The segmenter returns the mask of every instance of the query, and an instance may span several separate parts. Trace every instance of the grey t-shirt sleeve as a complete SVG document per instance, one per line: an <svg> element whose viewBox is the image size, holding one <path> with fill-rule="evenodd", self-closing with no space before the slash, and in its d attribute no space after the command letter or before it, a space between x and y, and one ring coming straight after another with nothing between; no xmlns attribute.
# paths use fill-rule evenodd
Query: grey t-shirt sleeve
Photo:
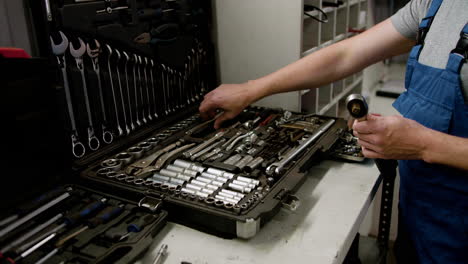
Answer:
<svg viewBox="0 0 468 264"><path fill-rule="evenodd" d="M433 0L413 0L409 2L395 14L391 18L392 23L398 32L408 39L416 40L416 38L420 22L425 16L430 5Z"/></svg>

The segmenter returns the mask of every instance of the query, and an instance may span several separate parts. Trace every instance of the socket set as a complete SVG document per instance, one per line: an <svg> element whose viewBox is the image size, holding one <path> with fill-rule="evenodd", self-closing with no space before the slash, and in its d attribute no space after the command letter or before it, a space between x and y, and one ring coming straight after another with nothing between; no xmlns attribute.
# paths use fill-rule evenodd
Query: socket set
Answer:
<svg viewBox="0 0 468 264"><path fill-rule="evenodd" d="M236 118L227 122L222 129L214 130L212 120L204 121L195 116L176 122L167 129L155 131L152 136L130 145L124 149L98 161L81 173L82 177L94 181L103 188L114 188L118 186L123 189L156 197L163 201L172 221L178 222L222 236L248 238L256 234L263 223L280 207L294 208L295 204L289 204L285 201L297 203L292 193L300 184L304 178L308 162L317 153L327 152L344 132L346 125L344 120L340 119L313 115L294 114L283 110L252 107L244 111ZM252 225L250 221L258 221L258 225ZM190 214L199 216L190 218Z"/></svg>

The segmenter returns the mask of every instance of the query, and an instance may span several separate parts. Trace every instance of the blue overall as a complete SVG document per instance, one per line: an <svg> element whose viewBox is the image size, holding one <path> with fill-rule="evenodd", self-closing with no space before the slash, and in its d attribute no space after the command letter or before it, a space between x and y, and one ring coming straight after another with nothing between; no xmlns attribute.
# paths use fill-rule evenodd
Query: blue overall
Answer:
<svg viewBox="0 0 468 264"><path fill-rule="evenodd" d="M420 160L400 160L399 164L400 178L400 223L408 233L409 238L414 249L416 257L420 263L468 263L468 172L436 164L430 164ZM424 44L421 40L417 45L413 47L408 60L405 82L406 91L397 100L393 105L404 117L414 120L427 127L441 132L460 137L468 138L468 106L464 101L461 84L460 75L461 66L467 61L462 55L452 51L445 69L432 68L417 61ZM427 32L442 0L433 0L430 9L420 25L420 32ZM463 33L468 33L468 22L463 29Z"/></svg>

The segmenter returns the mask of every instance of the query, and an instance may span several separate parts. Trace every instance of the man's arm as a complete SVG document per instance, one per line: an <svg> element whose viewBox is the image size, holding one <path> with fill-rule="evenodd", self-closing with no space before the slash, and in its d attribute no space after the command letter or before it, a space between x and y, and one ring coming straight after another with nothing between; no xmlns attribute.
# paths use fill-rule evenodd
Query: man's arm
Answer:
<svg viewBox="0 0 468 264"><path fill-rule="evenodd" d="M250 104L266 96L278 93L315 88L336 81L361 70L370 65L389 57L407 52L414 45L413 41L404 37L396 30L389 18L388 19L383 22L356 36L334 44L311 54L273 73L258 79L241 84L232 84L222 85L206 95L204 100L201 104L199 109L203 117L213 117L216 109L221 109L225 112L214 122L217 129L223 121L234 117Z"/></svg>
<svg viewBox="0 0 468 264"><path fill-rule="evenodd" d="M355 122L353 126L353 134L359 138L358 143L362 146L364 156L371 158L409 160L423 160L429 163L434 163L446 165L461 169L468 170L468 138L463 138L450 135L428 128L412 120L399 116L385 116L368 115L367 121Z"/></svg>

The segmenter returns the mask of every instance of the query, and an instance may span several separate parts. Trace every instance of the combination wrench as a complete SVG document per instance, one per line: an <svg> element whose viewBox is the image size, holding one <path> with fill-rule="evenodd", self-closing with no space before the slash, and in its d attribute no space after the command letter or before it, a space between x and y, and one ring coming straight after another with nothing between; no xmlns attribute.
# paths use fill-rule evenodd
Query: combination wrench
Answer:
<svg viewBox="0 0 468 264"><path fill-rule="evenodd" d="M144 59L141 60L144 61L143 69L144 79L144 86L146 90L147 102L147 116L148 120L152 121L151 107L152 103L151 105L150 93L148 85L148 76L147 74L148 60L145 56Z"/></svg>
<svg viewBox="0 0 468 264"><path fill-rule="evenodd" d="M128 63L130 60L130 58L128 54L124 51L121 53L123 54L125 58L124 75L125 73L126 83L126 92L128 100L129 106L129 112L130 126L130 130L133 131L136 129L135 125L133 121L132 103L131 99L129 82L128 71Z"/></svg>
<svg viewBox="0 0 468 264"><path fill-rule="evenodd" d="M84 145L80 142L75 121L71 96L67 74L66 69L66 62L65 51L67 50L69 42L67 38L63 32L59 31L61 42L56 45L52 37L50 37L52 51L55 56L56 54L58 65L62 72L66 100L72 131L71 130L72 153L76 158L80 158L84 156L86 150Z"/></svg>
<svg viewBox="0 0 468 264"><path fill-rule="evenodd" d="M108 70L110 85L111 87L112 97L114 104L114 109L116 117L117 128L118 132L118 136L122 136L124 133L124 132L120 125L119 115L118 112L117 101L114 88L113 81L112 72L110 62L112 54L112 49L107 43L106 46L105 46L108 53Z"/></svg>
<svg viewBox="0 0 468 264"><path fill-rule="evenodd" d="M117 56L116 67L117 76L119 88L120 95L122 108L124 123L125 127L125 131L127 135L130 134L130 128L127 121L127 115L125 105L124 96L122 88L121 78L120 73L119 64L121 57L119 50L115 49L115 52Z"/></svg>
<svg viewBox="0 0 468 264"><path fill-rule="evenodd" d="M163 93L164 113L167 115L170 111L168 110L167 99L167 95L168 97L166 90L167 86L166 81L165 75L166 77L165 71L166 73L166 66L163 64L161 65L162 69L161 73L162 87Z"/></svg>
<svg viewBox="0 0 468 264"><path fill-rule="evenodd" d="M140 69L142 65L142 63L141 56L134 55L136 56L137 66L138 82L138 86L140 91L140 95L141 103L142 103L141 110L142 121L145 125L148 122L145 115L145 106L142 81L141 75L141 71Z"/></svg>
<svg viewBox="0 0 468 264"><path fill-rule="evenodd" d="M88 136L88 145L90 149L94 151L98 149L100 145L99 141L95 134L94 129L92 118L91 109L88 94L86 79L85 74L85 70L83 60L83 55L86 51L86 46L83 40L78 37L78 40L80 44L79 48L76 50L72 42L70 42L70 51L71 55L75 58L76 65L79 70L81 74L82 86L85 103L88 119L88 126L87 130Z"/></svg>
<svg viewBox="0 0 468 264"><path fill-rule="evenodd" d="M136 54L134 54L133 57L133 75L134 85L135 103L136 121L136 123L138 127L142 125L142 123L140 120L138 100L139 96L138 92L138 88L136 74L136 70L138 66L138 58Z"/></svg>
<svg viewBox="0 0 468 264"><path fill-rule="evenodd" d="M153 93L154 113L153 112L155 120L156 119L159 117L157 113L157 103L156 88L153 76L154 63L153 59L148 60L150 61L151 66L150 73L151 85L151 89Z"/></svg>
<svg viewBox="0 0 468 264"><path fill-rule="evenodd" d="M98 57L101 52L101 48L99 42L96 40L94 40L96 47L95 49L92 49L89 44L90 43L86 44L88 57L90 57L93 65L93 69L97 77L99 95L102 114L103 122L101 125L102 134L102 138L105 143L108 144L112 143L113 139L113 134L106 128L107 120L104 99L101 81L99 63L99 57Z"/></svg>

